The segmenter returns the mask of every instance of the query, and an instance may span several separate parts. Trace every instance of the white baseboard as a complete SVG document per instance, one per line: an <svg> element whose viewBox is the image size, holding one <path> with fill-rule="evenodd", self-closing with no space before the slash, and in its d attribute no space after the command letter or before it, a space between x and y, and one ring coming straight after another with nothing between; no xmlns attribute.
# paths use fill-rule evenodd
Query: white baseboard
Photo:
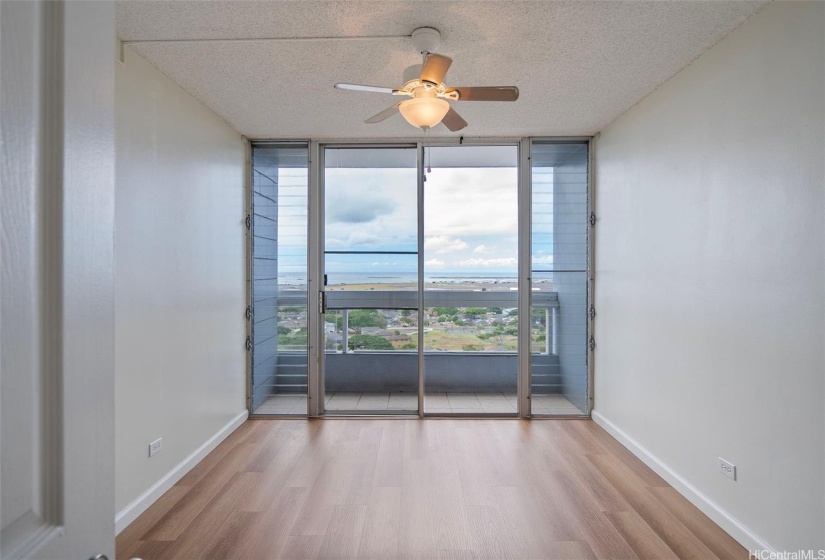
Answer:
<svg viewBox="0 0 825 560"><path fill-rule="evenodd" d="M594 422L600 426L667 482L675 489L748 550L764 550L775 554L775 549L768 544L680 475L625 432L597 411L593 411L591 415Z"/></svg>
<svg viewBox="0 0 825 560"><path fill-rule="evenodd" d="M115 516L115 530L117 535L146 510L158 499L238 427L245 422L248 416L248 411L244 410L235 417L145 492Z"/></svg>

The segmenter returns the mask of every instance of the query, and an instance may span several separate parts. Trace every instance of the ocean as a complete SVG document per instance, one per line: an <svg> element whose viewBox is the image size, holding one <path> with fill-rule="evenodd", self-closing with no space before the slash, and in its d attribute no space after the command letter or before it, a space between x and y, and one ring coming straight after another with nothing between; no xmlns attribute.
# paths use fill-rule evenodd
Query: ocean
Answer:
<svg viewBox="0 0 825 560"><path fill-rule="evenodd" d="M424 283L456 284L469 283L488 283L492 284L501 283L517 282L517 275L512 272L469 272L465 271L457 272L450 272L440 271L436 274L425 274ZM386 283L390 284L409 283L416 283L418 278L416 273L403 272L396 274L376 274L372 272L349 272L345 273L328 273L328 284L332 285L343 284L361 284ZM284 274L279 276L279 285L306 285L306 275Z"/></svg>

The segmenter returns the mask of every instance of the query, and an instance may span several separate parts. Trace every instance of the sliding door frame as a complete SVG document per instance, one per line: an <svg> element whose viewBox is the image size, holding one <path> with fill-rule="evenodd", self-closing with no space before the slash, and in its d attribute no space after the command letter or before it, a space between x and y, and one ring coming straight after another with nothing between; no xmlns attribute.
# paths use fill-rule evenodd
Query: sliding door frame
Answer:
<svg viewBox="0 0 825 560"><path fill-rule="evenodd" d="M514 137L466 138L462 137L415 141L407 138L376 139L248 140L248 146L254 143L291 144L308 143L309 156L308 181L308 279L307 286L308 344L308 378L307 382L308 416L319 417L325 415L324 396L325 335L321 319L324 266L324 223L325 217L324 148L417 148L418 288L418 417L423 418L425 382L423 334L424 292L424 149L432 147L485 146L518 146L518 305L519 309L517 354L518 400L517 417L531 418L531 337L530 312L532 303L531 252L531 221L532 175L531 150L533 143L587 142L588 148L588 213L594 212L594 200L593 137ZM593 263L595 246L591 226L588 230L587 298L589 310L592 303L594 278ZM593 351L588 351L588 417L593 407ZM593 332L593 314L587 314L587 334L589 340ZM247 162L247 173L251 174L251 156ZM251 379L251 367L248 359L248 384ZM248 174L248 189L251 190L251 178ZM428 418L442 416L438 414L427 414ZM251 408L251 391L247 398Z"/></svg>
<svg viewBox="0 0 825 560"><path fill-rule="evenodd" d="M518 354L518 382L517 386L518 414L519 418L528 418L532 416L531 401L531 299L532 280L531 276L532 242L531 223L532 209L531 196L532 192L531 139L525 138L520 141L519 149L518 174L519 179L518 210L518 305L519 312L517 326L518 338L517 344Z"/></svg>
<svg viewBox="0 0 825 560"><path fill-rule="evenodd" d="M417 162L417 232L418 258L417 291L418 297L417 320L418 361L417 365L418 377L418 407L417 414L419 418L424 418L425 396L424 378L425 374L424 351L425 345L424 334L424 221L424 184L425 178L424 169L424 147L420 142L416 144Z"/></svg>
<svg viewBox="0 0 825 560"><path fill-rule="evenodd" d="M408 140L386 141L335 140L323 141L312 141L310 156L309 244L308 255L310 263L309 299L310 305L308 316L318 318L309 325L308 334L311 340L312 354L308 370L309 404L309 417L325 415L325 334L321 317L324 311L322 300L326 287L323 280L325 273L325 150L339 148L362 149L416 149L417 187L418 297L418 339L423 342L423 313L421 289L423 276L423 237L422 228L423 190L423 167L420 144ZM422 374L423 370L423 344L419 344L418 355L418 403L417 412L410 411L422 418L423 402Z"/></svg>
<svg viewBox="0 0 825 560"><path fill-rule="evenodd" d="M529 226L529 204L527 208L527 222L523 218L524 208L522 198L525 187L529 192L529 173L525 182L523 161L525 152L525 143L529 154L530 139L526 138L503 137L499 138L479 138L465 139L461 137L418 142L421 151L419 164L421 169L419 188L421 195L420 229L421 241L420 260L421 264L419 285L421 306L421 316L419 320L419 340L423 342L419 346L419 389L420 395L419 416L459 418L465 417L504 418L524 418L529 416L529 402L527 398L529 391L529 313L522 313L523 285L521 266L523 250L523 230L525 225ZM424 149L444 147L476 147L479 146L517 147L516 165L517 169L517 208L518 220L517 233L518 241L517 254L519 263L517 270L519 295L518 302L519 311L517 357L517 394L518 408L515 416L511 413L425 413L424 409L425 375L423 327L424 292L423 273L424 254L423 247L424 221L423 209L424 199ZM527 315L528 337L527 352L525 356L522 347L522 318ZM527 385L524 385L524 371L528 372ZM526 251L529 257L529 236Z"/></svg>
<svg viewBox="0 0 825 560"><path fill-rule="evenodd" d="M316 139L310 142L309 161L308 234L308 306L307 319L309 346L308 373L308 416L313 417L321 416L325 413L324 400L324 350L325 346L323 326L323 321L319 320L323 312L320 294L323 287L323 268L324 204L322 174L323 166L323 151Z"/></svg>

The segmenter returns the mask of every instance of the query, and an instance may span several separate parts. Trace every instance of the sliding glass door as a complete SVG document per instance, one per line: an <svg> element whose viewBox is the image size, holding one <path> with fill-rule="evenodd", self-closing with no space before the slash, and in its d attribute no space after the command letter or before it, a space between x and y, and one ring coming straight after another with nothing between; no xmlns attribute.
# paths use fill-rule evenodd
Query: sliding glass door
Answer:
<svg viewBox="0 0 825 560"><path fill-rule="evenodd" d="M516 415L518 370L517 340L518 306L518 145L500 146L457 146L424 148L425 173L423 218L424 230L424 410L426 414L453 415Z"/></svg>
<svg viewBox="0 0 825 560"><path fill-rule="evenodd" d="M263 415L388 414L501 416L578 416L590 414L590 229L588 141L523 141L516 143L461 145L383 144L253 143L249 218L249 326L250 412Z"/></svg>
<svg viewBox="0 0 825 560"><path fill-rule="evenodd" d="M418 409L419 363L418 343L419 291L418 164L417 147L324 148L324 215L324 407L327 413L352 414L416 414Z"/></svg>

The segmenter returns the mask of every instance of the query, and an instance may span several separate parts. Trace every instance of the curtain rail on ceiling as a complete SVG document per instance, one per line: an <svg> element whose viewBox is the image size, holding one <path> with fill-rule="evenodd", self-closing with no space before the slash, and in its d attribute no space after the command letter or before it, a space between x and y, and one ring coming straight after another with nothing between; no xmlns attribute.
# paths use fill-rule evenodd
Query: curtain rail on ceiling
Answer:
<svg viewBox="0 0 825 560"><path fill-rule="evenodd" d="M121 43L126 45L145 44L187 44L210 43L257 43L266 42L289 41L297 42L306 41L315 41L366 40L409 39L411 35L380 35L378 36L335 36L313 37L284 37L262 38L245 38L179 39L152 39L122 40Z"/></svg>

